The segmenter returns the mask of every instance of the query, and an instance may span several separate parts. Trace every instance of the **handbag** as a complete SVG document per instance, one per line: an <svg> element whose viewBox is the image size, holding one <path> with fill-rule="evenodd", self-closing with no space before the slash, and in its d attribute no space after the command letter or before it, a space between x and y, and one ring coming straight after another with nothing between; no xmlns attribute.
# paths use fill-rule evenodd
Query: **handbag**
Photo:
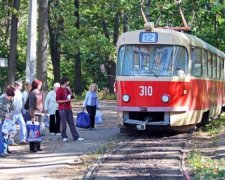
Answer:
<svg viewBox="0 0 225 180"><path fill-rule="evenodd" d="M30 142L34 142L38 141L41 142L42 138L41 139L40 124L39 122L34 122L34 123L31 121L27 121L26 128L27 126L27 141Z"/></svg>
<svg viewBox="0 0 225 180"><path fill-rule="evenodd" d="M87 113L83 111L82 111L78 113L77 112L77 116L76 127L83 128L90 128L91 124L90 115Z"/></svg>
<svg viewBox="0 0 225 180"><path fill-rule="evenodd" d="M95 120L96 125L97 124L102 123L102 121L103 121L101 112L98 110L96 111Z"/></svg>

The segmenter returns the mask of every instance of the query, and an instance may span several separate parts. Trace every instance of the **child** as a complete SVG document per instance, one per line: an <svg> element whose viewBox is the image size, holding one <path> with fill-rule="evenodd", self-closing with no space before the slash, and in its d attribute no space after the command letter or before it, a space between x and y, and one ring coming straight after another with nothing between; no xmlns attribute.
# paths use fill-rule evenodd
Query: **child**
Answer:
<svg viewBox="0 0 225 180"><path fill-rule="evenodd" d="M7 152L6 154L11 152L9 150L8 147L8 140L9 138L13 138L15 136L16 132L16 125L14 121L12 119L6 118L3 123L2 128L3 142L4 140L5 146L4 148L8 151Z"/></svg>

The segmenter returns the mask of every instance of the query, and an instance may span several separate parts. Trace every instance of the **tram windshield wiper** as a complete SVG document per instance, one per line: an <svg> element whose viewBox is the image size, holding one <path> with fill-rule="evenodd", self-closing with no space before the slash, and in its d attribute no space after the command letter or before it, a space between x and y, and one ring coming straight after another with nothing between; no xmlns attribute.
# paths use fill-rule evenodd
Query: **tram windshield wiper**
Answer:
<svg viewBox="0 0 225 180"><path fill-rule="evenodd" d="M153 74L157 79L158 77L158 76L154 71L153 69L150 73Z"/></svg>

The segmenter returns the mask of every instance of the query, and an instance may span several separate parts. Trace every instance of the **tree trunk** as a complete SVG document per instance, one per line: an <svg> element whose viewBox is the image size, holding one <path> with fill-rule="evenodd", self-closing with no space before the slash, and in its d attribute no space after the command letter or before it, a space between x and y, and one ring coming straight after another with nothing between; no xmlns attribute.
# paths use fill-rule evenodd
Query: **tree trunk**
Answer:
<svg viewBox="0 0 225 180"><path fill-rule="evenodd" d="M39 4L38 13L39 13L38 17L38 40L37 59L37 78L41 80L43 83L42 87L43 87L44 92L47 92L47 65L48 55L47 57L48 49L48 0L39 0Z"/></svg>
<svg viewBox="0 0 225 180"><path fill-rule="evenodd" d="M75 64L74 62L75 68L75 72L74 76L75 74L74 81L74 88L75 92L77 95L81 95L82 94L81 77L81 66L80 51L79 46L77 46L77 50L75 56ZM79 9L79 0L75 0L74 2L75 8L74 16L76 17L75 27L79 30L80 29L80 25L79 20L80 22Z"/></svg>
<svg viewBox="0 0 225 180"><path fill-rule="evenodd" d="M49 32L50 40L49 38L50 44L50 49L51 59L53 67L54 82L59 82L60 80L60 44L58 42L58 38L56 33L55 35L55 33L51 27L50 22L49 25Z"/></svg>
<svg viewBox="0 0 225 180"><path fill-rule="evenodd" d="M105 62L107 76L108 78L108 83L109 93L114 93L114 89L115 75L116 66L114 58L113 60L109 54L106 58L106 64ZM114 20L114 27L113 42L115 46L118 39L119 33L119 26L120 20L119 22L121 12L117 12L115 17ZM108 29L108 24L106 19L103 19L103 32L106 38L108 38L110 42L109 30Z"/></svg>
<svg viewBox="0 0 225 180"><path fill-rule="evenodd" d="M113 44L116 46L117 41L119 36L119 32L120 18L120 14L121 13L117 12L114 20L114 31L113 36L114 34L113 40Z"/></svg>
<svg viewBox="0 0 225 180"><path fill-rule="evenodd" d="M60 45L58 41L58 36L56 32L52 29L50 21L48 21L49 27L49 37L50 51L51 59L53 67L54 82L59 82L60 80Z"/></svg>
<svg viewBox="0 0 225 180"><path fill-rule="evenodd" d="M123 20L123 32L127 32L128 30L128 16L125 14L124 13Z"/></svg>
<svg viewBox="0 0 225 180"><path fill-rule="evenodd" d="M17 55L17 34L18 26L17 28L18 22L18 18L16 14L12 13L11 24L11 31L10 46L10 50L8 62L8 82L6 83L11 84L13 84L15 80L16 65L17 61L16 59ZM19 10L19 6L20 2L19 0L13 0L13 3L12 8L13 8L17 11Z"/></svg>
<svg viewBox="0 0 225 180"><path fill-rule="evenodd" d="M110 59L112 58L108 58L108 62L106 64L106 71L108 75L107 78L108 76L108 83L109 93L112 93L110 94L114 93L114 88L115 76L116 66L115 62Z"/></svg>

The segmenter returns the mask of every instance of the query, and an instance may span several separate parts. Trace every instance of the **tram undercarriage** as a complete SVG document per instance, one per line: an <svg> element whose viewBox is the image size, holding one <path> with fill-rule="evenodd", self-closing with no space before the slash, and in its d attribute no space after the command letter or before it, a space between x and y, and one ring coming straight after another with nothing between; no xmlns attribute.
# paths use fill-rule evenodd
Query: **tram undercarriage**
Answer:
<svg viewBox="0 0 225 180"><path fill-rule="evenodd" d="M177 132L187 132L194 128L195 127L195 123L191 124L187 122L187 113L185 112L173 113L175 112L118 112L118 123L121 129L121 132L125 132L134 131L156 130L160 129L176 131Z"/></svg>

